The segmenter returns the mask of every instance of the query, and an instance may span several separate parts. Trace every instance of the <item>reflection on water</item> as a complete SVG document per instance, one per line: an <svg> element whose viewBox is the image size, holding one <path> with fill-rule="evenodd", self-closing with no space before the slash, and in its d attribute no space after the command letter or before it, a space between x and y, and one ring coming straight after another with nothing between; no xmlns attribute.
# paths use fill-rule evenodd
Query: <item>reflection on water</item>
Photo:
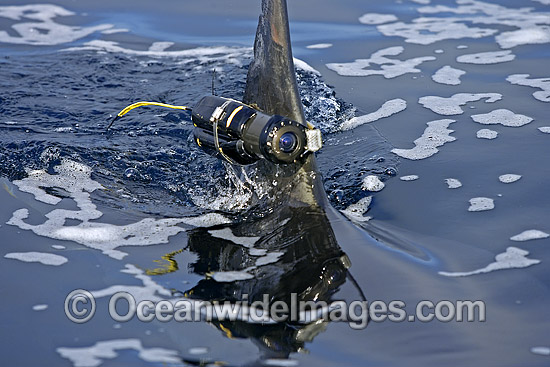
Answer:
<svg viewBox="0 0 550 367"><path fill-rule="evenodd" d="M192 299L232 303L246 301L250 304L268 299L270 304L280 301L287 305L310 301L318 303L331 303L342 285L349 279L350 260L337 243L331 226L322 208L305 204L294 206L280 205L275 211L264 218L211 228L197 228L188 232L189 240L185 249L198 255L198 259L186 269L205 278L189 289L182 289L181 293ZM263 324L244 321L214 320L213 324L231 338L250 338L260 347L262 358L287 358L291 353L305 350L305 343L313 340L317 334L324 331L329 321L325 319L314 320L308 323L290 319L284 322ZM151 275L160 276L167 273L186 270L178 268L176 257L180 250L163 256L162 266L146 272ZM357 299L362 301L362 291L358 289Z"/></svg>

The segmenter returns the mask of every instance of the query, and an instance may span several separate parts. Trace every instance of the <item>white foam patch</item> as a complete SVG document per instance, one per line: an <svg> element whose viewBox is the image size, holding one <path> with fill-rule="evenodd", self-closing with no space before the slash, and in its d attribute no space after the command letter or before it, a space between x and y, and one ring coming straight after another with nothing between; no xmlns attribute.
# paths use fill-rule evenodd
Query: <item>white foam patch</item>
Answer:
<svg viewBox="0 0 550 367"><path fill-rule="evenodd" d="M494 209L494 203L493 199L484 197L476 197L469 200L470 205L468 209L468 211L473 212L486 211Z"/></svg>
<svg viewBox="0 0 550 367"><path fill-rule="evenodd" d="M506 80L512 84L525 86L529 86L535 88L539 88L543 91L538 91L533 93L534 98L540 101L545 102L550 102L550 78L537 78L529 79L530 74L514 74L507 77Z"/></svg>
<svg viewBox="0 0 550 367"><path fill-rule="evenodd" d="M538 2L544 5L550 5L550 0L531 0L534 1Z"/></svg>
<svg viewBox="0 0 550 367"><path fill-rule="evenodd" d="M247 57L252 57L252 48L248 47L229 47L225 46L209 47L200 47L191 49L170 51L158 49L154 42L148 50L134 50L120 46L118 42L99 40L94 40L86 43L81 46L67 48L63 51L89 51L119 53L140 56L146 56L160 58L164 57L179 58L181 64L186 64L192 61L198 60L202 64L209 63L215 61L224 61L231 64L242 66L243 56Z"/></svg>
<svg viewBox="0 0 550 367"><path fill-rule="evenodd" d="M67 262L69 260L62 256L53 254L38 252L18 252L14 253L9 253L4 256L4 258L17 260L25 262L37 262L46 265L59 266Z"/></svg>
<svg viewBox="0 0 550 367"><path fill-rule="evenodd" d="M52 248L59 250L67 249L66 248L66 247L62 245L52 245Z"/></svg>
<svg viewBox="0 0 550 367"><path fill-rule="evenodd" d="M48 305L46 304L38 304L36 305L35 305L31 308L35 311L43 311L47 309L48 307Z"/></svg>
<svg viewBox="0 0 550 367"><path fill-rule="evenodd" d="M178 351L162 348L149 348L143 347L142 342L138 339L114 339L116 340L101 341L89 347L74 348L62 347L55 349L62 357L70 360L75 367L94 367L102 365L104 360L117 358L118 354L117 351L124 350L133 350L138 352L138 357L145 362L154 363L167 363L180 364L181 362Z"/></svg>
<svg viewBox="0 0 550 367"><path fill-rule="evenodd" d="M437 70L433 76L432 74L432 79L436 82L441 84L452 85L458 85L461 83L460 78L463 75L467 73L464 70L456 69L448 65L447 65Z"/></svg>
<svg viewBox="0 0 550 367"><path fill-rule="evenodd" d="M212 275L212 277L215 281L220 282L232 282L250 279L252 279L255 277L253 275L244 271L227 271L223 272L217 272Z"/></svg>
<svg viewBox="0 0 550 367"><path fill-rule="evenodd" d="M537 44L550 42L548 27L550 23L550 13L536 11L532 8L511 8L481 1L467 0L457 0L457 7L439 5L422 7L416 10L423 14L451 13L458 14L458 17L423 17L415 19L410 24L400 23L390 24L394 27L379 26L379 30L387 35L394 35L406 38L406 42L422 44L427 44L444 39L479 38L499 33L505 25L507 30L511 27L517 30L503 32L495 37L501 48L509 48L524 44ZM482 24L483 28L470 27L465 24ZM488 28L487 25L495 25L495 28Z"/></svg>
<svg viewBox="0 0 550 367"><path fill-rule="evenodd" d="M548 233L538 230L532 229L530 230L526 230L521 233L511 237L510 240L515 241L526 241L531 240L542 239L550 237Z"/></svg>
<svg viewBox="0 0 550 367"><path fill-rule="evenodd" d="M107 255L117 259L121 259L128 254L117 249L122 246L144 246L168 242L168 238L186 230L182 225L207 227L230 222L226 217L216 213L210 213L194 218L165 218L161 219L147 218L135 223L121 226L93 221L99 219L102 215L90 198L90 193L102 187L99 183L91 179L91 169L85 165L68 160L63 160L60 166L55 167L56 175L51 175L44 171L40 170L29 172L29 176L22 180L14 181L21 191L33 194L37 200L54 205L60 202L60 198L46 193L45 188L60 188L66 191L75 202L80 210L54 209L45 215L47 219L44 223L36 225L28 224L25 220L29 215L28 209L24 208L15 211L7 224L16 226L25 230L30 230L37 235L61 240L68 240L76 242L91 248L100 250ZM70 226L64 225L67 219L82 221L78 225Z"/></svg>
<svg viewBox="0 0 550 367"><path fill-rule="evenodd" d="M485 103L493 103L501 99L503 95L496 93L479 93L475 94L467 93L459 93L447 98L438 96L429 96L421 97L418 102L425 107L440 115L456 115L461 114L465 111L460 107L463 106L470 102L476 102L485 98Z"/></svg>
<svg viewBox="0 0 550 367"><path fill-rule="evenodd" d="M141 281L142 285L114 285L101 290L91 291L92 295L96 298L108 297L113 295L118 292L128 292L134 297L137 303L144 300L149 300L156 302L171 297L172 295L171 291L159 285L149 276L144 273L144 271L131 264L127 264L121 272L134 276L137 280Z"/></svg>
<svg viewBox="0 0 550 367"><path fill-rule="evenodd" d="M239 237L234 235L230 228L225 228L218 230L213 230L207 231L214 237L224 239L243 246L248 248L252 248L256 242L261 238L259 237Z"/></svg>
<svg viewBox="0 0 550 367"><path fill-rule="evenodd" d="M389 57L400 55L405 49L400 46L394 46L377 51L371 55L369 59L358 59L353 62L347 63L330 63L325 66L343 76L359 76L382 75L386 78L394 78L409 73L417 73L421 72L416 67L424 62L437 59L432 56L417 57L406 60L401 60ZM376 68L371 68L372 65L380 66Z"/></svg>
<svg viewBox="0 0 550 367"><path fill-rule="evenodd" d="M321 73L317 70L308 64L304 61L296 58L293 59L294 65L295 67L304 71L319 75L321 75Z"/></svg>
<svg viewBox="0 0 550 367"><path fill-rule="evenodd" d="M450 124L457 120L445 119L432 121L427 123L428 127L425 130L422 136L414 141L415 147L410 149L392 149L393 153L401 157L412 160L418 160L430 157L439 152L437 148L445 144L445 143L454 141L457 139L449 135L455 131L448 129Z"/></svg>
<svg viewBox="0 0 550 367"><path fill-rule="evenodd" d="M257 259L255 263L255 268L269 264L277 262L284 254L283 252L271 252Z"/></svg>
<svg viewBox="0 0 550 367"><path fill-rule="evenodd" d="M361 189L364 190L373 192L377 192L382 190L385 186L385 184L380 180L378 176L374 175L369 175L365 177L364 177L362 182L362 186Z"/></svg>
<svg viewBox="0 0 550 367"><path fill-rule="evenodd" d="M410 0L412 1L419 4L425 4L423 5L429 4L431 0Z"/></svg>
<svg viewBox="0 0 550 367"><path fill-rule="evenodd" d="M120 33L125 33L130 32L130 30L125 28L113 28L109 29L101 31L102 34L108 34L106 35Z"/></svg>
<svg viewBox="0 0 550 367"><path fill-rule="evenodd" d="M333 46L333 44L329 43L321 43L317 44L314 44L306 46L306 48L311 49L324 49L329 48Z"/></svg>
<svg viewBox="0 0 550 367"><path fill-rule="evenodd" d="M417 175L409 175L405 176L401 176L400 179L402 181L414 181L419 179L419 176Z"/></svg>
<svg viewBox="0 0 550 367"><path fill-rule="evenodd" d="M34 5L12 6L0 6L0 17L22 22L15 23L11 26L12 30L11 34L5 31L0 31L0 42L14 44L43 45L56 45L71 42L85 37L97 31L104 31L113 27L111 24L103 24L91 27L83 27L63 25L54 21L55 18L75 15L76 14L60 6L47 4L36 4Z"/></svg>
<svg viewBox="0 0 550 367"><path fill-rule="evenodd" d="M457 179L453 178L449 178L445 179L445 181L448 186L449 189L454 189L462 187L462 183Z"/></svg>
<svg viewBox="0 0 550 367"><path fill-rule="evenodd" d="M272 358L270 359L266 359L261 362L264 366L285 367L294 367L299 365L299 364L298 360L288 359L276 359Z"/></svg>
<svg viewBox="0 0 550 367"><path fill-rule="evenodd" d="M477 138L482 139L490 139L488 140L494 139L498 137L498 132L493 130L487 129L481 129L477 131L476 136Z"/></svg>
<svg viewBox="0 0 550 367"><path fill-rule="evenodd" d="M501 63L511 61L515 59L515 55L509 49L504 51L486 52L471 54L462 55L457 57L456 60L457 62L471 64L478 64L483 65Z"/></svg>
<svg viewBox="0 0 550 367"><path fill-rule="evenodd" d="M550 134L550 126L546 126L548 127L539 127L538 130L543 133Z"/></svg>
<svg viewBox="0 0 550 367"><path fill-rule="evenodd" d="M398 19L395 15L391 14L368 13L363 15L359 18L359 22L363 24L371 25L375 25L387 23L397 21Z"/></svg>
<svg viewBox="0 0 550 367"><path fill-rule="evenodd" d="M163 52L167 50L169 48L175 44L172 42L153 42L149 48L149 51L156 52Z"/></svg>
<svg viewBox="0 0 550 367"><path fill-rule="evenodd" d="M373 122L383 118L389 117L406 109L407 105L406 101L402 99L394 99L387 101L376 111L362 116L354 117L346 121L340 126L340 130L344 131L353 129L364 124Z"/></svg>
<svg viewBox="0 0 550 367"><path fill-rule="evenodd" d="M377 26L378 31L386 36L393 37L395 36L404 38L406 43L411 43L425 45L431 44L443 40L469 38L480 38L492 35L499 31L495 29L470 27L463 23L457 21L453 18L421 18L413 19L413 23L396 22L389 24L385 24Z"/></svg>
<svg viewBox="0 0 550 367"><path fill-rule="evenodd" d="M542 44L550 42L550 27L546 26L533 26L514 31L504 32L496 36L495 38L500 47L505 48L512 48L520 45L531 44Z"/></svg>
<svg viewBox="0 0 550 367"><path fill-rule="evenodd" d="M440 275L452 277L460 277L486 273L499 270L519 268L523 268L540 263L540 260L525 258L530 252L514 247L508 247L505 253L498 254L495 258L496 261L483 268L468 272L439 272Z"/></svg>
<svg viewBox="0 0 550 367"><path fill-rule="evenodd" d="M366 222L372 218L369 216L363 216L367 212L372 201L372 197L370 195L359 200L357 203L349 205L346 209L340 211L346 216L346 217L352 221L357 222Z"/></svg>
<svg viewBox="0 0 550 367"><path fill-rule="evenodd" d="M509 110L505 109L498 109L486 114L482 114L472 115L471 118L476 122L487 125L492 124L500 124L504 126L513 127L518 127L523 126L534 120L531 117L520 114L517 114Z"/></svg>
<svg viewBox="0 0 550 367"><path fill-rule="evenodd" d="M503 183L512 183L518 181L522 177L521 175L513 174L505 174L500 176L499 177L499 181Z"/></svg>
<svg viewBox="0 0 550 367"><path fill-rule="evenodd" d="M199 355L208 353L209 349L206 347L193 347L188 350L188 353L192 355Z"/></svg>
<svg viewBox="0 0 550 367"><path fill-rule="evenodd" d="M545 356L550 356L550 347L544 347L540 346L538 347L533 347L529 350L534 354Z"/></svg>

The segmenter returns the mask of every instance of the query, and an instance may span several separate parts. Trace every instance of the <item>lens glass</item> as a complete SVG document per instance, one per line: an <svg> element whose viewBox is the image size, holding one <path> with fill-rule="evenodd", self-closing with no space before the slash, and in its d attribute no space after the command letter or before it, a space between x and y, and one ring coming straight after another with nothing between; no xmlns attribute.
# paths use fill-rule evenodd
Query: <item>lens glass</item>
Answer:
<svg viewBox="0 0 550 367"><path fill-rule="evenodd" d="M289 153L293 152L297 145L298 141L298 139L296 135L292 132L286 132L280 137L279 142L279 147L280 151L285 153Z"/></svg>

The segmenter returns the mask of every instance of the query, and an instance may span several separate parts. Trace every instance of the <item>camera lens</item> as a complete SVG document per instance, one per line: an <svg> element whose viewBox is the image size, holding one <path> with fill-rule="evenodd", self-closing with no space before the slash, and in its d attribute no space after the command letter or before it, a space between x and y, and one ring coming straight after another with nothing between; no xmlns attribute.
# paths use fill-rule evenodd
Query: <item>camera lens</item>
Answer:
<svg viewBox="0 0 550 367"><path fill-rule="evenodd" d="M280 137L279 142L279 148L281 152L287 153L291 153L296 148L298 141L297 136L292 132L286 132Z"/></svg>

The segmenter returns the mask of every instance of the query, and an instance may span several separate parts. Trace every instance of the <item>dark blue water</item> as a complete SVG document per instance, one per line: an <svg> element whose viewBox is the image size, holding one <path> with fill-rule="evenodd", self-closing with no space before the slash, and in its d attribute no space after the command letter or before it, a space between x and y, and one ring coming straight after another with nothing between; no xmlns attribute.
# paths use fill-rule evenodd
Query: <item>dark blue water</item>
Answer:
<svg viewBox="0 0 550 367"><path fill-rule="evenodd" d="M309 1L289 4L294 55L319 71L296 69L307 120L323 130L324 146L316 158L331 207L325 212L270 207L281 191L259 166L233 168L204 153L193 141L190 113L146 107L132 112L105 131L113 115L128 104L143 99L191 106L210 91L213 79L217 95L242 99L260 2L118 2L53 2L61 7L24 7L25 0L0 5L0 174L2 178L0 228L2 234L0 346L2 362L17 365L215 365L269 365L334 366L548 365L549 283L547 237L520 242L509 239L527 229L549 233L550 203L544 189L550 175L548 135L538 128L549 126L547 101L533 98L537 88L512 84L505 79L511 74L530 74L530 78L547 78L549 14L542 2L509 2L496 8L486 2L431 1L451 8L434 13L414 1L368 4L352 0L339 2ZM352 261L350 271L368 300L403 300L411 312L419 300L484 300L487 310L487 322L373 322L364 330L352 330L345 321L306 327L293 325L265 326L211 322L115 322L108 316L108 297L115 286L146 299L238 299L243 293L258 296L266 292L283 299L289 291L316 292L330 300L359 300L360 291L349 278L341 278L343 253ZM477 38L467 37L460 28L433 44L402 35L386 36L376 24L362 24L357 19L365 13L390 14L407 25L419 17L437 17L455 24L494 30L494 35ZM395 77L338 75L327 63L351 63L388 47L403 47L403 52L389 59L435 58L415 66L420 70ZM429 121L451 118L454 141L438 147L439 152L424 160L408 160L390 152L393 147L409 150L424 132ZM227 238L213 236L207 220L193 225L183 222L171 236L171 221L205 214L222 215L232 224L215 227L239 237L262 237L255 246L269 254L284 253L277 261L256 267L257 254ZM494 103L468 102L460 115L442 115L420 105L418 99L425 96L450 97L458 93L500 93L503 99ZM97 315L86 324L71 323L64 314L63 303L69 291L79 288L98 292ZM526 268L525 258L513 258L502 270L463 277L447 277L437 272L466 272L485 268L510 246L529 252L526 258L541 261ZM341 133L340 126L354 116L369 114L394 98L405 100L407 109ZM504 108L533 119L522 127L477 124L470 116ZM456 62L460 55L508 50L516 56L512 61L485 65ZM353 223L337 212L369 196L373 197L368 213L372 220ZM8 257L21 252L61 255L69 261L59 266L21 262ZM458 85L436 83L431 76L444 65L465 71ZM34 188L59 199L48 204L23 188L20 180L33 175L32 170L43 170ZM215 274L251 267L252 279L226 283L216 281ZM468 211L470 198L492 198L495 209L477 212ZM376 175L387 185L378 193L362 189L367 175ZM528 29L512 47L497 36L520 29ZM482 127L499 132L494 141L475 137ZM20 209L28 210L27 226L12 222ZM506 184L498 180L504 174L522 175L517 182ZM460 179L462 188L448 189L446 178ZM390 60L365 69L383 71L391 64ZM94 181L105 189L89 189L89 200L81 196ZM135 223L152 217L153 225L137 228ZM318 43L331 43L328 48L306 48ZM413 182L398 179L406 175L418 175ZM441 32L423 29L419 37ZM128 254L108 253L107 246ZM81 169L91 175L74 175Z"/></svg>

